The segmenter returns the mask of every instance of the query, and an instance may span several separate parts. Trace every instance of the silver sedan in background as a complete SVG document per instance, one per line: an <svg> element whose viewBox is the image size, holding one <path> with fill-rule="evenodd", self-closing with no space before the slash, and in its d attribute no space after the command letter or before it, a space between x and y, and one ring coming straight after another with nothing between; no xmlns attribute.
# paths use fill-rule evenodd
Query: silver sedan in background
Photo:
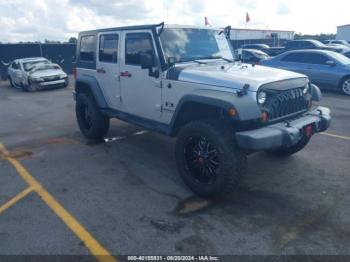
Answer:
<svg viewBox="0 0 350 262"><path fill-rule="evenodd" d="M313 83L323 88L338 90L342 91L345 94L350 96L350 59L343 55L332 51L322 50L299 50L295 51L290 51L282 54L270 59L261 61L262 65L293 71L307 75Z"/></svg>
<svg viewBox="0 0 350 262"><path fill-rule="evenodd" d="M23 89L21 90L26 91L31 91L39 89L45 89L59 87L64 87L68 86L68 76L62 69L59 65L51 63L50 61L45 58L39 57L37 58L29 58L17 59L13 61L10 65L8 69L8 78L12 87Z"/></svg>

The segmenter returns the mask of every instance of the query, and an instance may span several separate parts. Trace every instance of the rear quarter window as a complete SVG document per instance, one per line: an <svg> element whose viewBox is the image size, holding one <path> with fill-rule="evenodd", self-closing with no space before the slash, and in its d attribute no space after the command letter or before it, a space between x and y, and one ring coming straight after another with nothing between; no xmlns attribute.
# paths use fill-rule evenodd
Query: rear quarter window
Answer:
<svg viewBox="0 0 350 262"><path fill-rule="evenodd" d="M85 36L82 36L80 42L79 55L79 59L82 61L89 61L93 62L94 61L95 49L95 36L93 35L89 35Z"/></svg>

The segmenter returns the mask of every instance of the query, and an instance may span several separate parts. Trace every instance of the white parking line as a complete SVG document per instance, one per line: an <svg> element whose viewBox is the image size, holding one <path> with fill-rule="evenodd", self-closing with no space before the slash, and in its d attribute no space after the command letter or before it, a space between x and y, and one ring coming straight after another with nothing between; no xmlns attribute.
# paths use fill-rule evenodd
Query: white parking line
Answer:
<svg viewBox="0 0 350 262"><path fill-rule="evenodd" d="M106 143L110 143L126 139L127 138L133 136L138 136L148 133L148 131L147 130L143 130L141 131L135 132L129 135L125 136L120 136L114 137L104 138L104 142Z"/></svg>
<svg viewBox="0 0 350 262"><path fill-rule="evenodd" d="M329 133L324 132L320 134L327 136L341 139L346 140L350 140L350 137L345 136L341 136Z"/></svg>
<svg viewBox="0 0 350 262"><path fill-rule="evenodd" d="M137 135L142 135L146 133L148 133L148 131L146 130L141 130L143 131L139 131L132 134L136 136Z"/></svg>

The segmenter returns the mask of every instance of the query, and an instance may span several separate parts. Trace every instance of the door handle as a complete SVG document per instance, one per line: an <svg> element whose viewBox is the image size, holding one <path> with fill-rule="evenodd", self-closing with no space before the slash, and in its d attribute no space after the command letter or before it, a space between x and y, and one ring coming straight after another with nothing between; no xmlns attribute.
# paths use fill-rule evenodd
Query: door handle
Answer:
<svg viewBox="0 0 350 262"><path fill-rule="evenodd" d="M127 71L123 71L125 72L120 72L120 76L123 77L132 77L132 74Z"/></svg>
<svg viewBox="0 0 350 262"><path fill-rule="evenodd" d="M107 71L103 68L98 68L97 67L96 72L99 73L105 74L106 72Z"/></svg>

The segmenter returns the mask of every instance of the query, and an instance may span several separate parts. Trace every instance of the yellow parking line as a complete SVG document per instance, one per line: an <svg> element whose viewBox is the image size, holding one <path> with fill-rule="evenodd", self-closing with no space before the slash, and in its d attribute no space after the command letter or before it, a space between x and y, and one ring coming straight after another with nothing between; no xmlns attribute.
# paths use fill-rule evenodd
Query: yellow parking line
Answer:
<svg viewBox="0 0 350 262"><path fill-rule="evenodd" d="M0 214L2 213L9 208L15 204L23 198L33 191L33 188L31 187L29 187L23 191L4 204L3 206L0 206Z"/></svg>
<svg viewBox="0 0 350 262"><path fill-rule="evenodd" d="M350 140L350 137L345 136L341 136L337 135L324 132L320 134L322 134L323 135L337 138L346 140Z"/></svg>
<svg viewBox="0 0 350 262"><path fill-rule="evenodd" d="M116 262L117 260L80 224L59 202L26 170L20 162L13 158L8 157L9 153L4 146L0 142L0 151L6 159L6 160L12 164L19 174L42 199L53 211L75 234L85 245L88 248L92 255L94 255L98 261L103 262Z"/></svg>

